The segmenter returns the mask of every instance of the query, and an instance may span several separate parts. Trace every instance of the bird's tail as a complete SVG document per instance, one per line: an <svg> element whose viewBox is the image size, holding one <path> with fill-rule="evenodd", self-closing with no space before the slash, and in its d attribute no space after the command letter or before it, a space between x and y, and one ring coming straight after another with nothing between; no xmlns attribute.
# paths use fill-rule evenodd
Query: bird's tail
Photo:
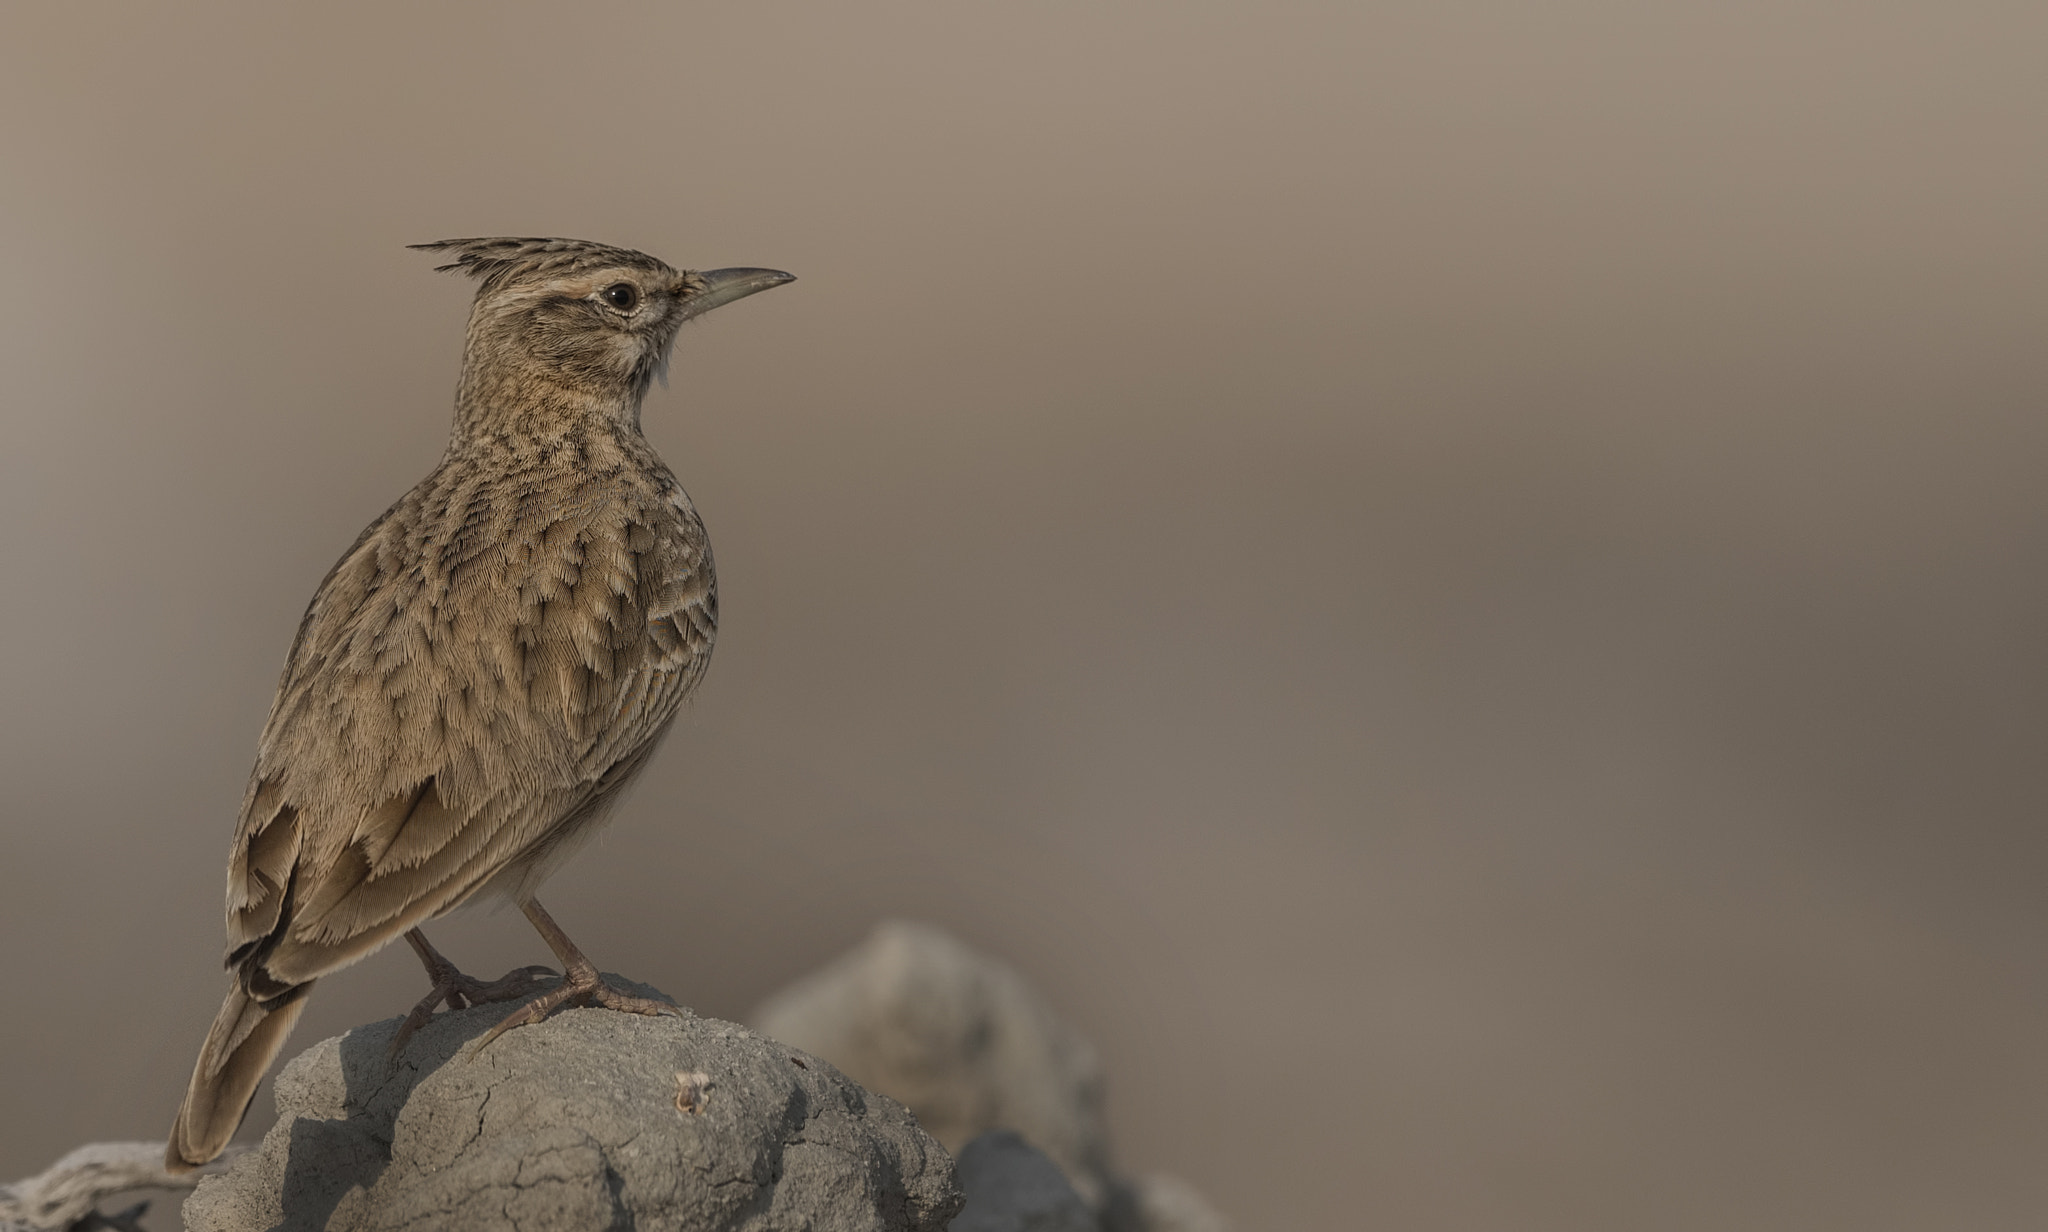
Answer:
<svg viewBox="0 0 2048 1232"><path fill-rule="evenodd" d="M300 984L275 997L263 1000L253 998L238 979L228 994L206 1038L168 1141L165 1167L172 1173L188 1172L219 1156L240 1125L257 1087L303 1009L313 981Z"/></svg>

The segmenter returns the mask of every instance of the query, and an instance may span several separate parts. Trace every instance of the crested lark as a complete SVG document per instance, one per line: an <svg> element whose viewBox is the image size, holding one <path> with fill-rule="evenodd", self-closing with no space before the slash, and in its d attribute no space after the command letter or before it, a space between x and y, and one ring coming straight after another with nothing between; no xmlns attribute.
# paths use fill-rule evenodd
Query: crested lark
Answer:
<svg viewBox="0 0 2048 1232"><path fill-rule="evenodd" d="M571 1001L650 1013L669 1008L612 990L532 897L547 873L597 829L704 673L715 635L716 601L708 537L683 490L640 432L641 402L685 319L792 279L762 268L683 273L641 253L576 240L496 238L427 243L481 282L471 314L450 444L436 469L366 529L320 585L299 628L263 735L230 853L227 900L228 964L235 980L202 1048L166 1152L173 1171L199 1166L224 1149L316 980L405 935L425 963L435 988L406 1022L413 1029L438 1005L517 996L540 986L531 968L489 985L465 977L431 948L416 926L480 894L504 894L519 904L564 964L564 980L504 1020L499 1032Z"/></svg>

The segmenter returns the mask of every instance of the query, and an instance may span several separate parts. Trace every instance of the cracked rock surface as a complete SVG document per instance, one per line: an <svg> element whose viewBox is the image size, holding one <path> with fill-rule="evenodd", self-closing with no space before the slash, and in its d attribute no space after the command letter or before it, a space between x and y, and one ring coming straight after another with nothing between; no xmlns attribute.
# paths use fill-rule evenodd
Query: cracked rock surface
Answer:
<svg viewBox="0 0 2048 1232"><path fill-rule="evenodd" d="M578 1007L508 1032L472 1060L466 1047L508 1012L502 1004L437 1015L393 1062L385 1054L399 1019L387 1020L314 1045L280 1072L276 1085L279 1120L259 1148L200 1185L183 1210L191 1232L519 1229L529 1232L624 1228L749 1232L803 1227L815 1232L943 1232L961 1204L949 1157L899 1103L866 1091L825 1063L736 1024L692 1017L653 1017Z"/></svg>

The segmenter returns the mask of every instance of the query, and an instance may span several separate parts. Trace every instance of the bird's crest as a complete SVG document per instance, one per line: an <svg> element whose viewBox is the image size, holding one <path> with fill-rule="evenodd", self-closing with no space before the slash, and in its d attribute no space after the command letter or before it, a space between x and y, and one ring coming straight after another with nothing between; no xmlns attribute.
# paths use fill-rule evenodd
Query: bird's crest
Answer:
<svg viewBox="0 0 2048 1232"><path fill-rule="evenodd" d="M442 240L407 246L412 249L454 255L454 260L436 267L437 271L463 271L488 286L535 277L560 277L594 269L629 267L672 277L678 272L659 260L641 252L582 240L548 237L484 237Z"/></svg>

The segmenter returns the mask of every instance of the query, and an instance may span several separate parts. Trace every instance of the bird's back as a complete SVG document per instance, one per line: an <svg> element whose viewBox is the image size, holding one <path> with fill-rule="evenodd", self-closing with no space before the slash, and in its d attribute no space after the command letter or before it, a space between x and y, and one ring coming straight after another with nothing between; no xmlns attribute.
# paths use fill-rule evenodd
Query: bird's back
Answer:
<svg viewBox="0 0 2048 1232"><path fill-rule="evenodd" d="M324 581L303 620L262 739L229 865L230 954L253 995L280 990L346 964L489 885L522 896L597 821L640 766L705 669L715 632L716 598L708 539L686 496L637 430L588 427L543 439L500 437L466 441L361 536Z"/></svg>

